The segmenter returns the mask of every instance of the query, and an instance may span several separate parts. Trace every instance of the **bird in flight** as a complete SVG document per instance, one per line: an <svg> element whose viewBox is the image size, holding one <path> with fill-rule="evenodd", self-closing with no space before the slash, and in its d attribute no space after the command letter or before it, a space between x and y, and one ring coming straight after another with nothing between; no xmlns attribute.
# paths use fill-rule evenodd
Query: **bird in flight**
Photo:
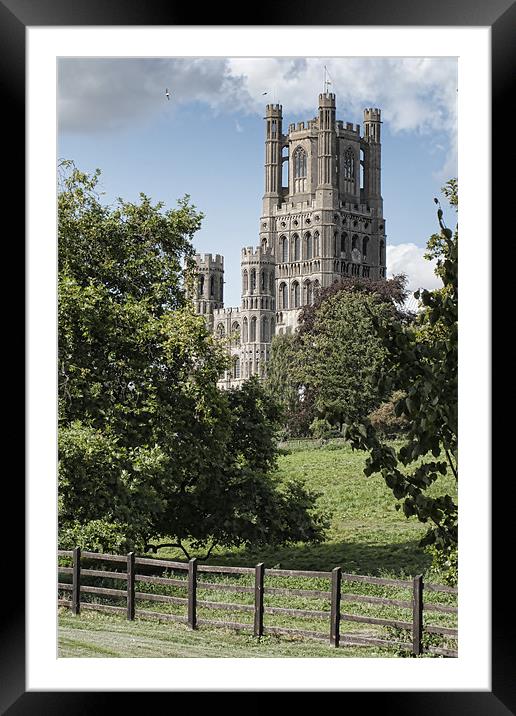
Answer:
<svg viewBox="0 0 516 716"><path fill-rule="evenodd" d="M165 94L168 100L170 100L170 93L167 87L165 93Z"/></svg>
<svg viewBox="0 0 516 716"><path fill-rule="evenodd" d="M263 95L267 95L268 93L267 92L263 92L262 95L263 97Z"/></svg>

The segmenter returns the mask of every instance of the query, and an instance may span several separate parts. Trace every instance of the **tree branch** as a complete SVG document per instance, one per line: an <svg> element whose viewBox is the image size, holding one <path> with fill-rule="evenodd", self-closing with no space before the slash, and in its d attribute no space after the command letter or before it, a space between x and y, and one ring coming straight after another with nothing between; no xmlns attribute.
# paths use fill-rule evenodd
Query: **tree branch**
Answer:
<svg viewBox="0 0 516 716"><path fill-rule="evenodd" d="M156 554L158 550L163 547L173 547L180 548L183 552L188 560L190 559L190 555L184 547L181 542L176 543L162 543L157 545L149 544L146 545L146 551L151 551Z"/></svg>
<svg viewBox="0 0 516 716"><path fill-rule="evenodd" d="M458 477L457 470L452 461L451 457L447 448L445 446L444 450L447 457L448 462L452 471L456 481L458 481Z"/></svg>

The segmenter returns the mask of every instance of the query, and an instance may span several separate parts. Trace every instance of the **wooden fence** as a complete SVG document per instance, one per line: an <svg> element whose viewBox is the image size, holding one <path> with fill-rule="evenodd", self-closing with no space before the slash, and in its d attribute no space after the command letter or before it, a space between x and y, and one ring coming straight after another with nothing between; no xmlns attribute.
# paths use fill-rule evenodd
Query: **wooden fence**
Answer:
<svg viewBox="0 0 516 716"><path fill-rule="evenodd" d="M455 627L427 624L424 618L427 613L457 614L457 606L424 599L426 593L446 593L457 596L457 588L434 584L424 584L421 574L408 581L344 573L339 566L330 572L276 569L266 569L263 563L251 567L212 566L198 564L197 558L185 563L168 560L138 557L132 552L126 555L100 554L76 549L67 551L59 549L58 556L71 558L72 566L57 568L60 574L71 575L71 582L58 582L58 591L71 593L70 599L58 598L58 605L71 608L72 614L79 614L82 608L126 614L128 620L134 620L135 615L181 622L194 629L201 625L251 631L257 637L269 634L284 634L329 641L334 648L340 645L389 647L408 652L416 656L426 653L448 657L457 657L457 650L433 645L424 646L424 634L436 634L448 640L457 641L458 631ZM411 613L411 620L391 619L342 611L342 602L352 602L356 604L383 605L404 609ZM321 599L329 601L329 610L300 609L266 605L266 597L275 595ZM396 599L348 592L342 589L345 582L411 590L411 599ZM265 624L265 615L280 615L301 618L322 619L327 622L326 632ZM341 629L343 622L389 627L408 634L404 641L354 633L343 633ZM197 590L217 590L254 595L254 604L231 603L198 599ZM323 590L267 586L266 579L283 578L309 578L327 581L328 588ZM252 623L198 618L199 608L252 613ZM138 601L159 602L182 606L187 613L181 615L135 608ZM185 589L186 595L181 597L136 590L139 583ZM233 575L246 575L251 584L246 585L204 581L204 574ZM126 589L114 589L83 584L83 576L126 581ZM125 606L81 601L81 594L89 594L124 600ZM112 563L124 567L115 570L81 568L81 559ZM184 573L184 577L178 579L142 573L156 567Z"/></svg>

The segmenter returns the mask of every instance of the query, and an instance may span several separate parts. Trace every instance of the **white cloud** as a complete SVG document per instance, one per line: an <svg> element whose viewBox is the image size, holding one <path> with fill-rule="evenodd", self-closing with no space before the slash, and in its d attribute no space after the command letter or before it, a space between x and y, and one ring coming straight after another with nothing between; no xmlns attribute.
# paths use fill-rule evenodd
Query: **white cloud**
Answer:
<svg viewBox="0 0 516 716"><path fill-rule="evenodd" d="M331 82L329 89L337 95L339 116L346 121L361 122L364 106L381 106L383 120L393 132L438 133L447 138L444 161L448 175L456 160L457 94L457 58L207 58L159 59L121 58L61 59L59 63L59 117L61 130L80 131L114 130L138 121L144 121L160 112L171 111L179 104L195 101L206 103L215 112L238 112L262 114L265 102L280 102L292 114L308 113L307 119L316 113L318 94L322 91L325 65ZM169 103L165 97L165 87L173 92Z"/></svg>
<svg viewBox="0 0 516 716"><path fill-rule="evenodd" d="M408 291L413 292L420 288L431 290L442 287L442 282L435 274L434 270L435 266L435 261L431 261L424 258L426 252L426 248L417 247L414 243L403 243L396 245L387 245L386 257L387 261L387 273L388 277L402 273L406 274L408 278Z"/></svg>

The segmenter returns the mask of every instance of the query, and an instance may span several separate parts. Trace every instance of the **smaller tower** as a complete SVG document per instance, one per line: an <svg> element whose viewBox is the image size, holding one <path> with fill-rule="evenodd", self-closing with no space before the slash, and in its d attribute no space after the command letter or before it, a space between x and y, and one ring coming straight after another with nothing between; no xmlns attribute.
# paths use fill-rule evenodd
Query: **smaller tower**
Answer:
<svg viewBox="0 0 516 716"><path fill-rule="evenodd" d="M337 173L336 166L336 109L335 94L331 93L319 94L318 142L318 181L316 193L316 200L321 208L331 208L338 205Z"/></svg>
<svg viewBox="0 0 516 716"><path fill-rule="evenodd" d="M275 330L275 259L271 248L253 247L242 248L241 259L242 281L242 291L241 312L242 320L241 341L242 345L241 356L241 377L245 379L253 375L265 376L266 370L266 364L269 358L270 346Z"/></svg>
<svg viewBox="0 0 516 716"><path fill-rule="evenodd" d="M368 201L370 207L376 210L378 216L383 215L383 202L381 194L381 110L377 108L366 108L364 111L364 135L362 147L364 151L364 194Z"/></svg>
<svg viewBox="0 0 516 716"><path fill-rule="evenodd" d="M283 144L282 125L282 106L279 104L268 104L266 107L266 114L265 118L266 128L265 151L265 192L263 198L263 212L264 216L270 216L272 212L272 207L277 207L281 203L282 189L282 148Z"/></svg>
<svg viewBox="0 0 516 716"><path fill-rule="evenodd" d="M197 313L205 316L208 326L213 328L213 311L223 307L224 263L223 256L217 254L214 256L211 254L196 254L195 259L197 270L197 281L194 298L194 303Z"/></svg>

